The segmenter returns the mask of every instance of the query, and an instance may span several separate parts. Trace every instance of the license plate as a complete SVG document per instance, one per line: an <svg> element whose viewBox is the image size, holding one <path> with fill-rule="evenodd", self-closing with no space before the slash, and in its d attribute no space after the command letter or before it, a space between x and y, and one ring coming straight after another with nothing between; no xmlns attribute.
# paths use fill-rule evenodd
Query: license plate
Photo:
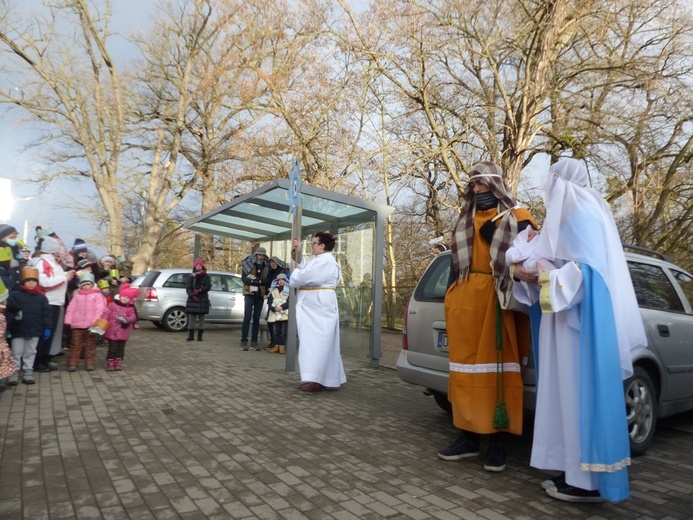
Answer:
<svg viewBox="0 0 693 520"><path fill-rule="evenodd" d="M444 332L439 332L438 335L438 341L436 347L436 351L443 352L448 352L448 338L446 333Z"/></svg>

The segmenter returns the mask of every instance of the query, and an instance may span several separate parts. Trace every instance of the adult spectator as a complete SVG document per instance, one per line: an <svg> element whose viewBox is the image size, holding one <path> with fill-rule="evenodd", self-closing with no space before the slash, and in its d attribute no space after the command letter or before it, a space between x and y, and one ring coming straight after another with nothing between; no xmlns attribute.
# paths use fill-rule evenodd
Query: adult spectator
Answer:
<svg viewBox="0 0 693 520"><path fill-rule="evenodd" d="M547 494L557 499L573 502L621 501L629 496L627 467L630 463L630 447L622 380L632 375L631 349L646 347L647 340L618 232L609 207L596 190L589 187L589 178L584 162L573 159L561 159L548 170L543 181L544 199L547 210L544 226L537 239L536 252L557 268L542 271L543 262L538 263L541 290L539 298L542 311L539 334L537 400L531 465L540 469L564 471L563 475L543 483Z"/></svg>
<svg viewBox="0 0 693 520"><path fill-rule="evenodd" d="M454 425L463 431L452 444L437 453L442 460L458 460L479 455L481 434L490 434L490 440L484 466L487 471L497 472L505 470L507 457L501 438L503 431L521 435L523 418L523 387L521 375L521 361L527 354L530 342L529 321L526 315L505 309L511 300L514 283L504 255L519 230L535 222L527 210L519 208L502 176L501 168L490 162L480 162L471 169L469 183L464 192L463 206L452 237L452 268L450 284L444 303L449 349L449 399L452 405Z"/></svg>
<svg viewBox="0 0 693 520"><path fill-rule="evenodd" d="M38 343L34 369L39 372L46 372L59 369L51 360L56 351L51 347L55 337L58 345L62 345L62 328L64 313L64 308L69 281L75 276L75 270L64 271L60 263L60 247L58 241L50 236L46 236L42 239L40 256L31 260L30 264L39 271L39 284L46 293L52 312L51 336L41 337Z"/></svg>
<svg viewBox="0 0 693 520"><path fill-rule="evenodd" d="M315 235L311 245L314 259L308 262L302 257L292 273L291 286L298 289L296 304L296 321L300 347L298 355L301 382L300 387L303 391L314 392L329 388L338 388L347 381L340 352L339 312L336 291L341 275L341 270L332 253L336 242L334 236L326 232L320 232ZM299 248L299 240L294 239L294 250Z"/></svg>
<svg viewBox="0 0 693 520"><path fill-rule="evenodd" d="M73 269L75 266L75 261L73 255L69 253L63 241L50 227L43 228L40 226L36 226L37 234L38 247L42 252L42 246L41 248L42 240L46 237L50 237L56 240L59 247L59 251L56 256L56 260L60 263L61 266Z"/></svg>
<svg viewBox="0 0 693 520"><path fill-rule="evenodd" d="M211 280L201 259L196 259L193 264L193 273L188 279L186 290L188 297L186 303L186 309L188 328L188 336L187 341L193 341L196 328L198 332L197 340L202 342L204 326L205 315L209 313L209 292L211 288Z"/></svg>
<svg viewBox="0 0 693 520"><path fill-rule="evenodd" d="M250 348L256 351L260 350L258 339L261 313L265 296L267 292L270 282L268 275L269 266L267 260L265 247L259 247L254 253L246 257L242 263L242 270L243 292L245 300L244 316L242 327L241 350L248 351L248 334L251 333L251 339Z"/></svg>

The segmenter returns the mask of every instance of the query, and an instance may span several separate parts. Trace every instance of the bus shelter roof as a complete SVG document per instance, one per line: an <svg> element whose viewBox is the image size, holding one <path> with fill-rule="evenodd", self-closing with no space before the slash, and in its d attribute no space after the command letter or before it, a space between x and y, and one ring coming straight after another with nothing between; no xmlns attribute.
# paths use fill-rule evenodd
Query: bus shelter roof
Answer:
<svg viewBox="0 0 693 520"><path fill-rule="evenodd" d="M288 179L278 179L237 198L210 212L186 222L185 227L197 233L225 236L252 242L259 242L275 240L286 240L291 239L292 217L289 211L289 194L290 184ZM303 185L301 189L302 215L301 224L303 236L321 231L336 231L340 228L371 222L385 218L393 212L394 208L362 199L310 186Z"/></svg>

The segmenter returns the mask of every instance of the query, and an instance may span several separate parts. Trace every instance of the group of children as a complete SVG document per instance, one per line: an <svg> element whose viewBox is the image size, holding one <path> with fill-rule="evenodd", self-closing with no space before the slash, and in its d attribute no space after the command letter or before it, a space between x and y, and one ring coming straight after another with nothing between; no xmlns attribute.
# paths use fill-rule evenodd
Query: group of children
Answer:
<svg viewBox="0 0 693 520"><path fill-rule="evenodd" d="M79 238L69 253L72 266L61 260L59 251L53 252L45 243L60 240L53 235L38 238L37 254L21 266L9 285L0 276L0 384L7 379L7 386L16 386L22 372L22 384L35 384L33 373L38 360L37 347L54 336L63 337L61 330L63 323L70 332L67 366L69 372L76 372L80 359L84 359L86 371L96 370L96 341L102 338L108 341L107 371L121 371L125 345L133 328L138 328L134 301L139 295L139 290L130 286L130 278L116 271L117 259L111 255L103 257L100 264ZM63 306L49 301L48 295L53 291L51 273L46 273L46 264L51 264L54 259L55 265L48 265L51 271L57 270L65 274L60 284L68 287L64 320L56 320L56 310ZM57 370L57 364L49 362L50 369L37 368L38 371ZM49 250L52 257L44 259ZM7 246L7 239L0 246Z"/></svg>

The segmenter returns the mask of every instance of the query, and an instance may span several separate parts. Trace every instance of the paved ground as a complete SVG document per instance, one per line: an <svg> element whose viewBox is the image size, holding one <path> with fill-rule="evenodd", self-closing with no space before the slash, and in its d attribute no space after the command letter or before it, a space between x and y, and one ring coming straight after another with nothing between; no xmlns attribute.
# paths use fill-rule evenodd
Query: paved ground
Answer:
<svg viewBox="0 0 693 520"><path fill-rule="evenodd" d="M510 444L509 468L502 474L485 473L481 458L449 463L436 459L435 452L455 436L448 416L418 389L400 382L394 370L369 368L363 359L345 359L348 382L340 391L309 394L297 390L298 374L284 372L282 355L238 350L239 330L217 327L207 332L203 343L185 343L183 334L171 334L145 326L128 345L124 372L106 373L102 365L95 373L62 371L38 375L38 385L10 388L0 396L0 519L203 519L253 518L270 519L489 519L688 519L693 509L693 435L674 423L662 426L650 452L634 461L631 471L631 499L620 505L572 505L551 500L539 487L544 475L528 466L530 437L515 438Z"/></svg>

